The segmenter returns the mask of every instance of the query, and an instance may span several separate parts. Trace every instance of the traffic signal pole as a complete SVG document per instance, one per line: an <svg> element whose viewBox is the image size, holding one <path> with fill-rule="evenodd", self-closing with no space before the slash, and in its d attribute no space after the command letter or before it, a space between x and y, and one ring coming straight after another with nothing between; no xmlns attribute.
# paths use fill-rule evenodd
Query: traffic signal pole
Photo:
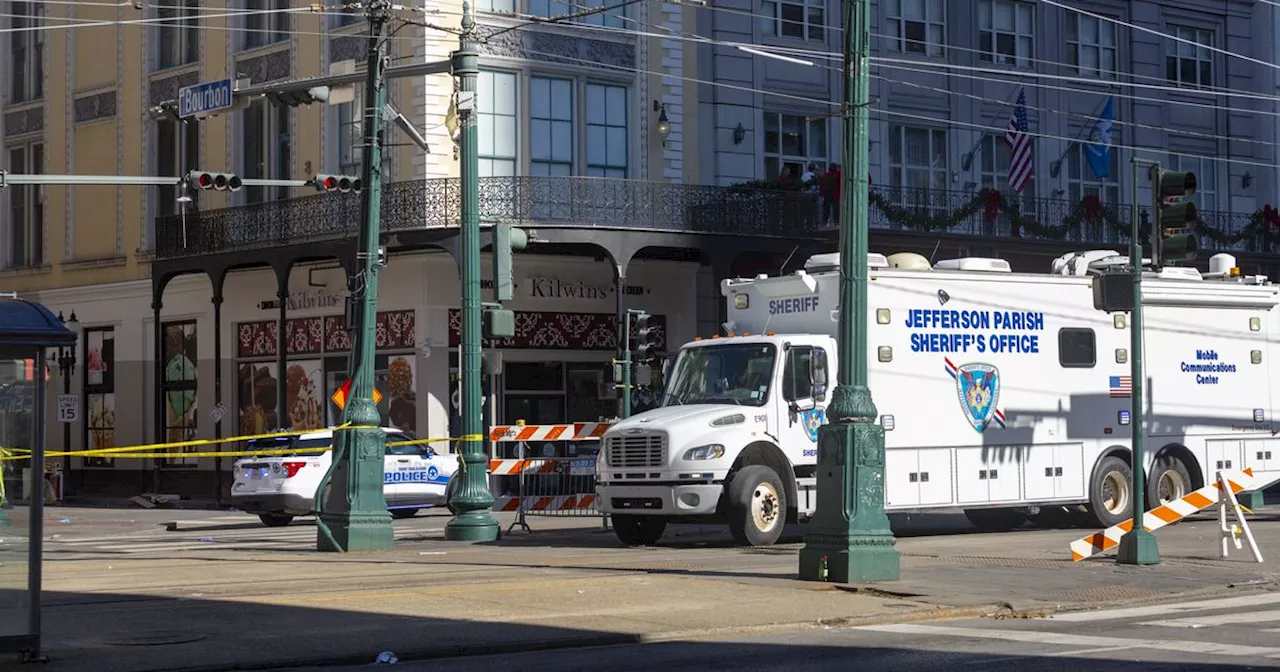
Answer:
<svg viewBox="0 0 1280 672"><path fill-rule="evenodd" d="M1131 352L1130 357L1131 401L1131 488L1133 525L1131 531L1121 537L1118 548L1117 563L1142 565L1159 563L1160 557L1156 537L1145 529L1143 519L1145 508L1145 454L1144 385L1142 277L1143 271L1140 225L1137 198L1140 165L1151 167L1153 204L1152 247L1153 268L1157 268L1162 235L1160 216L1161 199L1159 185L1160 163L1131 156L1132 178L1130 263L1132 268L1133 302L1130 319Z"/></svg>
<svg viewBox="0 0 1280 672"><path fill-rule="evenodd" d="M385 102L384 56L390 5L386 0L370 0L364 4L370 27L364 109L362 218L355 259L360 268L352 281L352 294L359 318L348 364L352 393L344 408L343 421L354 427L336 432L331 466L318 487L317 550L339 552L388 550L394 547L393 531L383 492L385 435L381 428L381 416L373 400L378 289L378 274L385 261L380 245L382 115Z"/></svg>
<svg viewBox="0 0 1280 672"><path fill-rule="evenodd" d="M457 512L445 528L445 539L461 541L494 541L500 536L500 526L490 513L494 500L488 485L488 461L484 452L482 429L480 227L479 212L477 121L475 113L478 73L478 51L475 46L474 21L470 2L463 2L459 50L452 55L452 69L459 81L457 112L460 131L461 228L460 232L462 311L460 361L462 393L461 398L462 431L460 465L461 486L450 500Z"/></svg>

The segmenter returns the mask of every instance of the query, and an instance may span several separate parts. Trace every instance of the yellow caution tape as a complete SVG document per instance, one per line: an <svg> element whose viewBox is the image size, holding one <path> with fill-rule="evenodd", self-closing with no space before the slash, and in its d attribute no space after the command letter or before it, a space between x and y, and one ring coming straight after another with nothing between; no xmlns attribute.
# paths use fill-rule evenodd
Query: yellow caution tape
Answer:
<svg viewBox="0 0 1280 672"><path fill-rule="evenodd" d="M166 449L199 447L293 436L327 430L323 429L307 429L245 435L215 439L205 439L137 445L99 449L45 452L45 457L82 456L99 456L117 459L153 459L173 457L220 457L293 454L300 452L297 448L254 451L227 451L221 450L193 452L166 450ZM0 449L0 462L30 459L31 449ZM451 437L386 442L387 446L417 445L459 440ZM335 431L362 429L382 429L376 426L367 426L345 423L331 429ZM333 448L319 449L323 452Z"/></svg>

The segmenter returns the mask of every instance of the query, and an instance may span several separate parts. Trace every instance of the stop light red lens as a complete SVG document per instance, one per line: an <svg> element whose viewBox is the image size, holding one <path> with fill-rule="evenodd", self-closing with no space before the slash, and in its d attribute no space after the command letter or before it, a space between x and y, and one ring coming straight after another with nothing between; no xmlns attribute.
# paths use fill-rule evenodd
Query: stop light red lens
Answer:
<svg viewBox="0 0 1280 672"><path fill-rule="evenodd" d="M210 188L213 184L213 176L207 173L201 173L198 178L198 183L201 188Z"/></svg>
<svg viewBox="0 0 1280 672"><path fill-rule="evenodd" d="M338 180L334 177L326 177L323 182L323 185L326 190L331 190L337 188L338 184Z"/></svg>

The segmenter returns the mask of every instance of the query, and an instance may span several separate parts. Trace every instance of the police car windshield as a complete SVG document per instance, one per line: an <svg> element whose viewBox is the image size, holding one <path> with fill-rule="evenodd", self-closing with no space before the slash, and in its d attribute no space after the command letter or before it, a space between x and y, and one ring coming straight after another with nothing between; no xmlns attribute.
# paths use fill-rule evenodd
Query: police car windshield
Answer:
<svg viewBox="0 0 1280 672"><path fill-rule="evenodd" d="M695 404L734 404L750 406L763 406L767 400L772 380L776 351L775 345L764 343L720 344L686 348L680 352L673 367L670 382L666 388L662 405L667 406Z"/></svg>

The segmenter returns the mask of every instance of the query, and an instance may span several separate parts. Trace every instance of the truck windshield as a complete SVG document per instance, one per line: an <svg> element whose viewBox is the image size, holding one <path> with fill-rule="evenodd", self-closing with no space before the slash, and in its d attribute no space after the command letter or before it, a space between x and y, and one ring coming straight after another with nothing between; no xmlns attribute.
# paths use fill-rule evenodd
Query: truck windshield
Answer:
<svg viewBox="0 0 1280 672"><path fill-rule="evenodd" d="M692 347L681 350L673 367L672 375L663 396L662 406L696 404L735 404L760 407L766 402L771 384L776 352L774 344L730 344Z"/></svg>

